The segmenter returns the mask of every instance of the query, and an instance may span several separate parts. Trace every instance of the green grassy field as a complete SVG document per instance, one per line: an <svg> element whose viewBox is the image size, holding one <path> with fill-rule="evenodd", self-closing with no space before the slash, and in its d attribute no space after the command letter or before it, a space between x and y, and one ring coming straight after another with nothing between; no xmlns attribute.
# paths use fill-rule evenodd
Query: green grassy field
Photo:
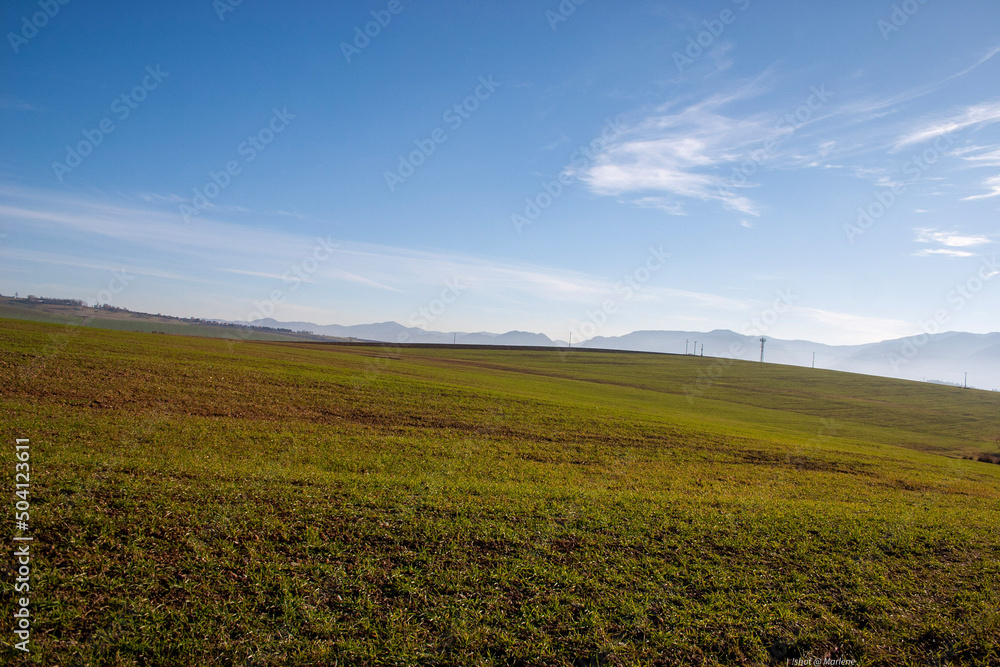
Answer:
<svg viewBox="0 0 1000 667"><path fill-rule="evenodd" d="M83 329L54 346L60 326L4 319L0 324L0 379L7 488L13 493L15 437L31 439L32 653L15 652L13 632L1 630L5 661L47 665L782 665L801 657L856 660L859 665L1000 665L1000 466L962 458L999 449L1000 394L791 367L652 354L371 347L228 341ZM16 565L3 560L3 616L12 619Z"/></svg>

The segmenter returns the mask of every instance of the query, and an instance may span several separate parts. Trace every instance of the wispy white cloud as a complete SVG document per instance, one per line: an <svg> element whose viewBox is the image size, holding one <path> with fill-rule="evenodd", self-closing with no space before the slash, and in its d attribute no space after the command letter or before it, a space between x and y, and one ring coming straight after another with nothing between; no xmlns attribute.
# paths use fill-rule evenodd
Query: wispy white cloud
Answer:
<svg viewBox="0 0 1000 667"><path fill-rule="evenodd" d="M985 146L973 145L954 149L952 152L953 155L971 163L969 167L1000 167L1000 145Z"/></svg>
<svg viewBox="0 0 1000 667"><path fill-rule="evenodd" d="M915 253L914 256L922 257L925 256L943 256L955 258L973 257L976 253L948 248L937 248L935 249L923 249Z"/></svg>
<svg viewBox="0 0 1000 667"><path fill-rule="evenodd" d="M37 111L41 108L15 98L5 97L7 98L0 98L0 110L21 111Z"/></svg>
<svg viewBox="0 0 1000 667"><path fill-rule="evenodd" d="M175 265L190 267L191 278L207 279L212 270L280 281L294 268L301 265L317 245L317 238L288 231L268 231L215 220L206 215L187 225L179 215L153 209L53 191L0 186L0 225L12 229L30 229L44 237L78 237L92 244L96 240L106 240L106 251L126 256L154 257ZM318 283L349 282L401 294L429 287L439 288L447 280L456 279L485 296L496 298L539 299L591 305L613 292L614 281L591 274L453 252L411 249L377 244L331 240L338 247L304 279ZM37 260L70 265L84 261L69 256L44 258Z"/></svg>
<svg viewBox="0 0 1000 667"><path fill-rule="evenodd" d="M278 209L274 210L268 210L263 212L266 214L271 214L283 217L290 217L295 218L301 220L307 220L309 216L306 216L300 213Z"/></svg>
<svg viewBox="0 0 1000 667"><path fill-rule="evenodd" d="M165 195L157 193L144 192L134 195L141 200L150 203L156 203L177 204L188 201L183 197L172 193Z"/></svg>
<svg viewBox="0 0 1000 667"><path fill-rule="evenodd" d="M1000 176L993 176L984 181L983 186L989 191L982 194L965 197L964 200L976 200L990 198L1000 196Z"/></svg>
<svg viewBox="0 0 1000 667"><path fill-rule="evenodd" d="M335 269L327 274L333 277L350 282L358 283L378 289L403 294L404 290L400 288L390 286L370 279L364 276L338 269Z"/></svg>
<svg viewBox="0 0 1000 667"><path fill-rule="evenodd" d="M812 122L824 121L821 127L826 140L815 137L819 147L813 153L813 162L807 162L804 154L796 165L824 168L845 168L857 176L874 182L881 187L900 181L898 170L906 161L890 160L884 166L872 161L872 156L885 157L885 152L894 153L907 146L971 127L985 126L993 122L996 113L1000 108L1000 100L961 107L932 116L914 117L914 102L943 90L951 82L970 73L999 54L1000 48L994 48L964 69L932 82L883 96L870 96L858 91L847 96L839 95L836 104ZM959 147L949 147L946 154L957 154Z"/></svg>
<svg viewBox="0 0 1000 667"><path fill-rule="evenodd" d="M969 235L963 234L953 231L944 231L926 228L922 228L915 230L917 234L915 241L922 243L932 243L951 248L960 248L988 244L992 242L991 237L984 235Z"/></svg>
<svg viewBox="0 0 1000 667"><path fill-rule="evenodd" d="M206 202L203 206L203 210L208 210L216 213L223 212L232 212L244 214L252 214L262 216L273 216L287 218L292 218L305 221L317 221L310 217L299 212L282 209L267 209L255 211L246 207L235 205L221 205L210 202ZM187 203L190 207L190 199L173 193L140 192L131 197L146 203L168 206L175 212L178 204ZM196 216L192 218L195 225L201 216Z"/></svg>
<svg viewBox="0 0 1000 667"><path fill-rule="evenodd" d="M260 278L268 280L277 281L283 280L284 275L276 273L261 271L257 271L234 268L217 267L217 270L223 272Z"/></svg>
<svg viewBox="0 0 1000 667"><path fill-rule="evenodd" d="M1000 47L990 50L974 63L964 69L940 79L893 94L880 97L861 97L850 103L845 104L833 113L869 122L880 118L897 114L901 108L906 104L936 92L951 82L970 73L1000 53ZM914 132L912 131L902 133L905 135Z"/></svg>
<svg viewBox="0 0 1000 667"><path fill-rule="evenodd" d="M641 208L648 208L660 210L672 215L683 216L686 212L680 203L667 197L648 196L635 199L631 203Z"/></svg>
<svg viewBox="0 0 1000 667"><path fill-rule="evenodd" d="M1000 100L995 100L965 107L935 118L919 120L915 125L896 140L894 149L898 150L904 147L930 140L975 126L983 126L1000 121Z"/></svg>
<svg viewBox="0 0 1000 667"><path fill-rule="evenodd" d="M1000 46L996 46L989 51L975 63L969 67L953 75L946 80L947 81L963 76L971 72L994 57L1000 54Z"/></svg>
<svg viewBox="0 0 1000 667"><path fill-rule="evenodd" d="M133 263L127 264L117 264L88 259L62 253L55 253L13 248L0 248L0 256L9 261L18 261L49 265L70 266L107 272L119 271L132 274L163 278L171 280L196 280L193 278L176 272L164 271L146 266L138 266Z"/></svg>
<svg viewBox="0 0 1000 667"><path fill-rule="evenodd" d="M759 215L759 206L738 191L742 188L727 178L726 167L732 167L747 159L749 152L769 139L777 139L788 131L777 127L780 115L765 113L738 116L725 113L726 105L760 95L766 86L757 80L726 94L718 94L680 109L678 100L661 106L650 115L635 122L590 165L584 171L571 173L585 182L596 193L617 196L628 194L638 195L632 201L639 206L661 208L674 215L683 212L680 200L715 201L730 209L754 216Z"/></svg>
<svg viewBox="0 0 1000 667"><path fill-rule="evenodd" d="M828 329L830 335L836 336L838 340L830 339L826 341L831 344L850 344L897 338L913 334L913 324L902 320L851 314L810 307L798 307L793 310L796 315L812 321Z"/></svg>
<svg viewBox="0 0 1000 667"><path fill-rule="evenodd" d="M222 205L211 202L207 202L201 205L204 210L209 210L225 212L253 213L252 209L237 205Z"/></svg>
<svg viewBox="0 0 1000 667"><path fill-rule="evenodd" d="M666 302L681 300L700 306L719 308L729 312L739 312L767 306L769 304L763 304L749 300L739 300L712 294L707 294L699 292L669 288L659 288L652 291Z"/></svg>
<svg viewBox="0 0 1000 667"><path fill-rule="evenodd" d="M970 73L1000 54L1000 48L993 48L960 71L920 86L876 98L830 90L834 103L813 109L804 123L780 123L796 105L785 102L768 108L766 95L775 76L769 71L751 81L734 85L721 94L717 84L704 98L677 99L636 117L610 146L585 169L570 173L584 181L594 193L618 197L640 207L659 208L672 215L683 214L689 201L713 202L744 215L760 216L762 207L750 188L766 184L761 174L767 169L845 168L885 189L903 184L902 168L909 163L885 155L947 134L1000 121L1000 100L984 101L930 117L913 117L913 102L942 90L951 82ZM977 164L984 167L1000 159L998 155L983 154ZM757 159L769 141L771 147L761 160ZM724 58L727 50L720 46L720 58ZM802 103L809 99L809 91L804 91ZM750 164L750 178L742 169ZM757 111L747 113L748 106L756 106Z"/></svg>
<svg viewBox="0 0 1000 667"><path fill-rule="evenodd" d="M932 244L939 247L929 248L923 248L912 254L919 257L930 257L939 256L955 258L973 257L976 253L966 249L992 243L993 239L986 235L974 235L964 234L954 231L947 231L924 228L915 229L916 235L915 242L925 244Z"/></svg>

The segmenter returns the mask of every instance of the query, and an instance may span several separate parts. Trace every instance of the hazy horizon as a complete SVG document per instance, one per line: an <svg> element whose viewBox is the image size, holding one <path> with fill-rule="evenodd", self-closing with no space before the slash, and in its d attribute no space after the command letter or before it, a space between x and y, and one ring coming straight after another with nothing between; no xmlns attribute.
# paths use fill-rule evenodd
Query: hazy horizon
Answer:
<svg viewBox="0 0 1000 667"><path fill-rule="evenodd" d="M38 2L15 2L6 13L6 75L0 109L7 131L0 140L0 292L73 298L183 317L325 322L347 325L388 321L438 331L530 331L565 340L568 334L611 337L641 330L753 330L778 338L836 345L869 343L938 331L994 332L999 303L996 218L1000 198L1000 94L991 90L1000 68L999 6L983 1L768 6L747 0L629 4L512 2L499 7L394 0L355 6L185 2L162 6L59 4L47 14Z"/></svg>

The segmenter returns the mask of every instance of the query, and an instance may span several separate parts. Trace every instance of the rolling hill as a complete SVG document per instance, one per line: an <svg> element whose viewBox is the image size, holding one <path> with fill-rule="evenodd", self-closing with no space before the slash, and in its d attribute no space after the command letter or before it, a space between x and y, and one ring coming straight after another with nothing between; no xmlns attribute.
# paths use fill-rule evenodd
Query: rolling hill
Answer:
<svg viewBox="0 0 1000 667"><path fill-rule="evenodd" d="M948 332L938 334L849 346L833 346L807 341L767 337L765 360L772 363L812 367L814 352L816 367L850 372L920 381L933 381L964 385L968 373L968 386L1000 391L1000 333L980 334ZM731 358L753 361L760 358L759 336L742 335L728 330L704 331L635 331L615 337L598 336L586 341L575 342L573 347L683 354L686 348L693 353L695 342L706 357ZM289 328L321 334L380 342L408 342L452 344L521 345L567 347L566 341L553 341L545 335L514 331L502 334L427 331L390 322L367 325L318 325L308 322L283 322L272 319L254 321L264 326Z"/></svg>
<svg viewBox="0 0 1000 667"><path fill-rule="evenodd" d="M66 327L6 319L0 329L0 395L6 437L30 439L33 650L49 664L149 664L760 665L807 658L873 664L988 665L1000 660L1000 466L971 459L1000 451L1000 394L781 365L686 356L580 350L232 341L79 328L57 349L49 342ZM0 612L11 617L13 596L3 597ZM1 455L13 471L13 446Z"/></svg>

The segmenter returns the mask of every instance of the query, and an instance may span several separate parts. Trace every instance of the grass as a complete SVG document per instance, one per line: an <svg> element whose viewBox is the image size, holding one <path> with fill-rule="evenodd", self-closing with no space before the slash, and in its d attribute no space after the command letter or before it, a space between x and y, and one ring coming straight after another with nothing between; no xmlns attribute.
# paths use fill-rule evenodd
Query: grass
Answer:
<svg viewBox="0 0 1000 667"><path fill-rule="evenodd" d="M82 329L59 347L48 338L63 327L6 319L0 332L0 390L6 442L28 437L32 446L31 531L37 540L32 568L33 653L25 657L3 646L11 660L40 664L365 665L483 665L782 664L795 657L844 658L863 664L987 665L1000 663L1000 466L964 458L998 450L1000 394L806 369L667 355L348 346L227 341ZM13 446L1 454L13 480ZM13 581L15 567L5 558L3 581ZM0 610L11 619L11 593Z"/></svg>

